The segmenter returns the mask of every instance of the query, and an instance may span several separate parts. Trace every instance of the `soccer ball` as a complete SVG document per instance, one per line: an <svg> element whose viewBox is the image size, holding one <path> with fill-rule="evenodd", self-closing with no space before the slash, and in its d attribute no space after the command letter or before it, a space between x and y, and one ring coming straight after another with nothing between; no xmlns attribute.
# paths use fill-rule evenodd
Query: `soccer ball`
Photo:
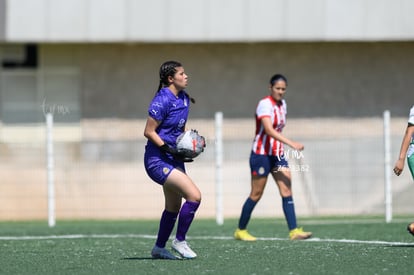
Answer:
<svg viewBox="0 0 414 275"><path fill-rule="evenodd" d="M414 222L413 222L409 224L408 223L407 230L410 234L414 235Z"/></svg>
<svg viewBox="0 0 414 275"><path fill-rule="evenodd" d="M194 158L201 154L204 150L205 146L205 139L203 136L199 135L197 131L195 130L188 130L184 132L176 139L176 147L177 151L185 156L185 157Z"/></svg>

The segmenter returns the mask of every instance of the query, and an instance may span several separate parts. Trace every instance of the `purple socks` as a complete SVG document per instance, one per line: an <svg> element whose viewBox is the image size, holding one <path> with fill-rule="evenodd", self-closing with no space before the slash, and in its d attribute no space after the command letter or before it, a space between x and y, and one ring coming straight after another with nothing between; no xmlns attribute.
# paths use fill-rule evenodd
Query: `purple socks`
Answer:
<svg viewBox="0 0 414 275"><path fill-rule="evenodd" d="M194 218L196 212L200 204L201 203L197 202L186 201L183 205L180 211L179 216L177 231L176 238L179 242L185 240L186 234Z"/></svg>
<svg viewBox="0 0 414 275"><path fill-rule="evenodd" d="M174 227L177 217L178 213L173 213L166 210L164 210L161 217L158 234L156 244L157 247L164 248Z"/></svg>
<svg viewBox="0 0 414 275"><path fill-rule="evenodd" d="M178 214L179 216L176 238L177 240L181 241L185 240L186 235L193 220L196 212L200 204L199 202L194 202L186 201L181 208L180 213L173 213L166 210L163 211L160 222L159 229L156 242L156 246L161 248L165 247L168 240L174 227Z"/></svg>

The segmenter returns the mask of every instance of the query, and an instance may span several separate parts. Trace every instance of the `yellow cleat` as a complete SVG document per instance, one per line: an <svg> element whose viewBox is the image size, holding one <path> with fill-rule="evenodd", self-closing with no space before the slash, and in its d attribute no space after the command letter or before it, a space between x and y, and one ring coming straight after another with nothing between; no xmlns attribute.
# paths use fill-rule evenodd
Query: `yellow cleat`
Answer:
<svg viewBox="0 0 414 275"><path fill-rule="evenodd" d="M257 238L249 234L247 230L246 229L240 230L242 229L237 229L234 234L234 238L237 240L248 241L256 241L257 239Z"/></svg>
<svg viewBox="0 0 414 275"><path fill-rule="evenodd" d="M310 238L312 236L312 232L306 232L301 228L295 228L289 232L289 236L290 240L302 240Z"/></svg>

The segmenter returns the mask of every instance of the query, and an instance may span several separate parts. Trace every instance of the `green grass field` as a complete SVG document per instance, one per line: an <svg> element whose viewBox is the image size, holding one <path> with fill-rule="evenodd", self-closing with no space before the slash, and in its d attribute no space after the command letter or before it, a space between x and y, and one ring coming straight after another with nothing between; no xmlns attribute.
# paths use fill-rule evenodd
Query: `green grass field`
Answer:
<svg viewBox="0 0 414 275"><path fill-rule="evenodd" d="M314 238L306 241L288 241L287 236L287 228L283 219L252 219L248 230L260 239L255 242L244 242L232 240L232 236L237 220L225 220L224 226L219 226L212 220L195 219L188 235L188 241L199 257L193 260L152 260L150 255L159 221L57 221L56 228L48 228L46 221L26 222L0 222L0 274L7 274L238 274L414 274L414 237L406 233L406 225L411 221L409 217L401 217L386 225L382 217L335 217L337 218L299 219L300 223L307 230L314 232Z"/></svg>

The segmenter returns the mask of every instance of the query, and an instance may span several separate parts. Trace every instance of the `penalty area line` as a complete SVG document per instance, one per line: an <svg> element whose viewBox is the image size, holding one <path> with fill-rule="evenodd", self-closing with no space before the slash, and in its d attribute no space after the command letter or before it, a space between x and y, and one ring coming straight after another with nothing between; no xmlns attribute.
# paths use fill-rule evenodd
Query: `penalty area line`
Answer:
<svg viewBox="0 0 414 275"><path fill-rule="evenodd" d="M7 241L16 241L39 240L53 240L76 239L86 239L90 238L95 239L106 239L129 238L156 239L156 235L136 234L74 234L70 235L55 235L33 236L0 236L0 240ZM311 238L306 240L302 240L302 242L330 243L362 244L373 245L403 246L414 247L414 242L395 242L376 240L370 240L372 241L364 240L340 239L331 239ZM224 236L189 236L188 239L191 240L234 240L234 237ZM274 238L258 237L257 240L260 241L291 241L287 238Z"/></svg>

